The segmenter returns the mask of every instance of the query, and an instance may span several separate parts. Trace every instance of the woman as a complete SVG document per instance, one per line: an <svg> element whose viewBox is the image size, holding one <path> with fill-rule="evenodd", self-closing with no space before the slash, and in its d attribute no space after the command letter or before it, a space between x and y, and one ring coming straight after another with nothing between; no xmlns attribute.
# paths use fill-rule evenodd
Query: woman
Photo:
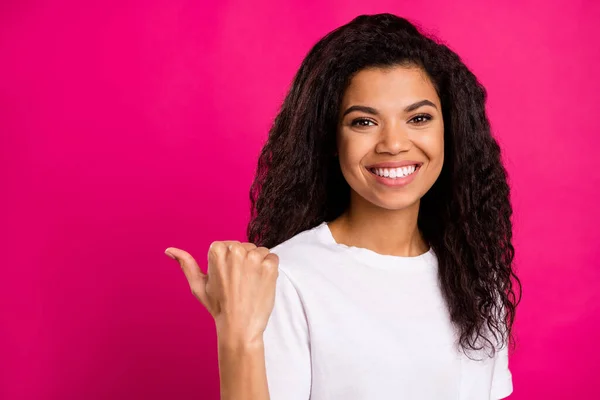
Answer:
<svg viewBox="0 0 600 400"><path fill-rule="evenodd" d="M260 156L257 174L251 190L252 218L248 228L249 243L217 242L210 245L208 275L203 275L193 258L183 250L170 247L166 252L181 263L195 295L215 318L218 333L222 399L320 399L501 399L513 391L507 351L518 301L511 278L522 288L512 268L513 254L509 188L498 145L492 136L485 110L485 90L456 54L447 47L423 35L409 21L390 14L360 16L325 36L313 47L301 65Z"/></svg>

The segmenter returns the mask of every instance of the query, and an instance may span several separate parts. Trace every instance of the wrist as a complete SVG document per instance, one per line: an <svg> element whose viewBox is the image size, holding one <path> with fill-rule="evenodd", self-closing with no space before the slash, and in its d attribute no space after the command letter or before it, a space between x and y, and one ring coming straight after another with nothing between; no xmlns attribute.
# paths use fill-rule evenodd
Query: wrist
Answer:
<svg viewBox="0 0 600 400"><path fill-rule="evenodd" d="M249 336L237 334L233 332L225 330L217 330L218 347L222 350L235 351L245 351L262 350L264 346L262 335L258 336Z"/></svg>

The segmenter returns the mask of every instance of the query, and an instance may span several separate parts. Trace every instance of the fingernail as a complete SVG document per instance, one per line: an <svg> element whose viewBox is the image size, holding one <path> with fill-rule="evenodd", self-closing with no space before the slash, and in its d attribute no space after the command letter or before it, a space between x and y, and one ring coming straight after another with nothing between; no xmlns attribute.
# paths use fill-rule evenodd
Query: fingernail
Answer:
<svg viewBox="0 0 600 400"><path fill-rule="evenodd" d="M165 249L165 254L171 258L175 260L177 259L170 253L166 250Z"/></svg>

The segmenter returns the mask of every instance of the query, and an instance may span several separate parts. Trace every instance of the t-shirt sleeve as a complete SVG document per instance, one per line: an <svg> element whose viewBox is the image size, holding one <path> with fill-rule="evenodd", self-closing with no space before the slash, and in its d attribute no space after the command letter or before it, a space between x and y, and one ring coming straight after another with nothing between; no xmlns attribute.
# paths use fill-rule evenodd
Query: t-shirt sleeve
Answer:
<svg viewBox="0 0 600 400"><path fill-rule="evenodd" d="M498 350L495 355L491 394L490 398L493 400L503 399L511 394L513 390L512 375L508 363L508 347L505 343L502 349Z"/></svg>
<svg viewBox="0 0 600 400"><path fill-rule="evenodd" d="M306 400L310 399L311 379L311 366L308 324L301 299L296 289L287 275L280 269L277 281L274 307L263 336L267 377L270 397L271 400Z"/></svg>

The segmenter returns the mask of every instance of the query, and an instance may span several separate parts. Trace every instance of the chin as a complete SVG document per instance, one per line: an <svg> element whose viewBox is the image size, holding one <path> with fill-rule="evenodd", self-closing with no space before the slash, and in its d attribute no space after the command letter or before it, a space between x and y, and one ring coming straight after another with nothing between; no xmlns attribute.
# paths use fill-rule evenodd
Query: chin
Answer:
<svg viewBox="0 0 600 400"><path fill-rule="evenodd" d="M376 197L374 198L371 196L363 197L366 201L379 208L391 211L395 211L405 209L413 206L421 200L412 196L401 195L394 198L389 198L392 196L386 196L387 198Z"/></svg>

